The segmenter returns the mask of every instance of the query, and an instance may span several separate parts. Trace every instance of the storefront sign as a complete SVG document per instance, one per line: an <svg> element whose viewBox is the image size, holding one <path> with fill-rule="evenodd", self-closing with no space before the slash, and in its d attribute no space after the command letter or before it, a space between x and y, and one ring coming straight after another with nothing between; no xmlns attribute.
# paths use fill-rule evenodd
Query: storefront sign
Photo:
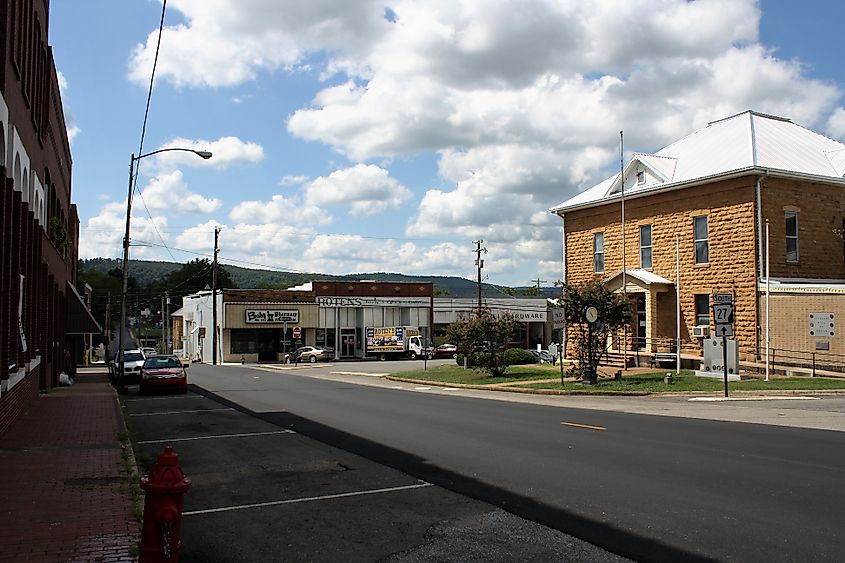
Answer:
<svg viewBox="0 0 845 563"><path fill-rule="evenodd" d="M369 306L392 307L429 307L431 303L430 298L424 297L381 297L359 296L324 296L316 298L317 304L322 307L365 307Z"/></svg>
<svg viewBox="0 0 845 563"><path fill-rule="evenodd" d="M260 310L248 309L245 312L245 322L248 323L299 323L299 310L278 310L264 309Z"/></svg>

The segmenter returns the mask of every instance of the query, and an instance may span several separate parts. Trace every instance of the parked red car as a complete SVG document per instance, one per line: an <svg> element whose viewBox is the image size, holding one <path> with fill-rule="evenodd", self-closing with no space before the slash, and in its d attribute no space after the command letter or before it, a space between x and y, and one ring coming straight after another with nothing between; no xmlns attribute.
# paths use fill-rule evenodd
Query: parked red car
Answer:
<svg viewBox="0 0 845 563"><path fill-rule="evenodd" d="M457 358L457 353L458 353L456 345L448 344L443 344L433 349L433 358Z"/></svg>
<svg viewBox="0 0 845 563"><path fill-rule="evenodd" d="M143 394L154 389L176 389L182 393L187 393L187 365L183 364L180 359L175 356L154 356L145 359L144 363L141 369L140 392Z"/></svg>

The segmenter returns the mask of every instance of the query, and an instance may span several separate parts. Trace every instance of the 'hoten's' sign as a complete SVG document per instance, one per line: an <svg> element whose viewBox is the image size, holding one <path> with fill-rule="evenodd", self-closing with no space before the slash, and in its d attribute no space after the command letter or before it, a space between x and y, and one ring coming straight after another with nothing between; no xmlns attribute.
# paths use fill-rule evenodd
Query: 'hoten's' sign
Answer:
<svg viewBox="0 0 845 563"><path fill-rule="evenodd" d="M261 310L245 310L245 323L299 323L299 310L269 310L263 309Z"/></svg>

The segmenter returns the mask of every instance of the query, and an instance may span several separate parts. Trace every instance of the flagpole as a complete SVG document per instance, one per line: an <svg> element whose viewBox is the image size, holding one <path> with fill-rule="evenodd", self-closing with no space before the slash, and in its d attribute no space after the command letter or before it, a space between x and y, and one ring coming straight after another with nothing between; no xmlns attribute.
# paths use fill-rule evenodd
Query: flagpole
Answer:
<svg viewBox="0 0 845 563"><path fill-rule="evenodd" d="M627 295L626 264L625 216L625 199L624 156L624 132L620 129L620 172L621 194L621 207L622 251L622 287L625 305L630 306ZM627 330L628 326L626 323L623 328L623 371L627 369Z"/></svg>

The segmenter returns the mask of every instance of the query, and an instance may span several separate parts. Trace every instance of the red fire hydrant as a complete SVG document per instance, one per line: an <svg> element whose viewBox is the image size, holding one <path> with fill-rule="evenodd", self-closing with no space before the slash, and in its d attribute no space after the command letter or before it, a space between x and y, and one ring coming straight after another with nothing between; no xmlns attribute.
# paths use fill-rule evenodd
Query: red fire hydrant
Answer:
<svg viewBox="0 0 845 563"><path fill-rule="evenodd" d="M148 476L141 478L140 486L146 492L141 540L140 545L139 563L173 563L178 561L181 548L181 519L185 494L191 485L190 479L186 478L178 462L178 456L170 446L166 446L164 451L158 455L157 463L153 467Z"/></svg>

